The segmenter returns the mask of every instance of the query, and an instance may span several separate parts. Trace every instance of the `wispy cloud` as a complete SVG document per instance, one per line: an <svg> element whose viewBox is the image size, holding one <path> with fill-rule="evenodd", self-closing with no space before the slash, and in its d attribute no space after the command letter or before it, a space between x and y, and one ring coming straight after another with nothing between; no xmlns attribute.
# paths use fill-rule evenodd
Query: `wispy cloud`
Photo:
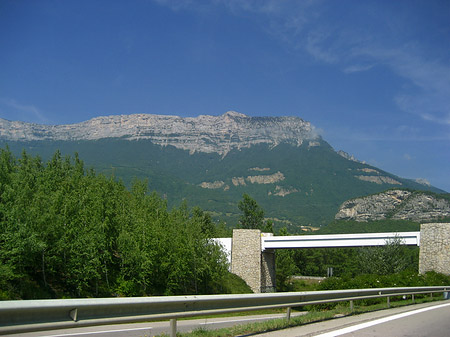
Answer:
<svg viewBox="0 0 450 337"><path fill-rule="evenodd" d="M300 20L297 27L290 31L284 31L291 36L285 39L294 39L297 46L300 47L315 59L321 62L337 65L343 71L348 74L371 70L375 65L387 67L394 73L410 83L411 87L395 94L393 99L401 110L420 116L423 120L445 125L450 125L450 66L427 53L426 48L419 40L411 41L397 32L398 27L390 27L384 30L374 31L366 31L352 25L346 25L343 17L343 24L327 20L326 8L319 2L310 2L310 7L303 7L299 17L310 17L310 20ZM289 18L292 14L286 14L286 21L293 22ZM314 15L308 16L311 11ZM301 35L296 33L302 31Z"/></svg>
<svg viewBox="0 0 450 337"><path fill-rule="evenodd" d="M316 61L338 66L344 72L349 74L371 70L375 66L384 66L411 84L411 88L393 94L393 99L399 108L407 112L420 116L423 120L444 125L450 125L450 66L442 61L433 58L427 54L425 45L419 40L410 41L411 37L401 33L409 30L409 22L403 21L402 16L397 15L394 24L391 16L397 14L391 9L387 11L378 7L371 7L355 2L352 6L348 5L348 11L342 12L345 17L340 17L335 11L343 8L341 3L326 2L321 0L296 1L262 0L215 0L210 5L228 9L234 15L253 15L260 18L261 26L269 33L297 50L311 56ZM161 4L177 9L202 10L206 5L198 1L156 0ZM354 22L356 16L362 18Z"/></svg>
<svg viewBox="0 0 450 337"><path fill-rule="evenodd" d="M403 158L408 161L411 161L413 158L410 154L406 153L403 155Z"/></svg>
<svg viewBox="0 0 450 337"><path fill-rule="evenodd" d="M349 74L358 72L362 72L367 71L371 69L376 66L375 62L374 64L355 64L348 66L343 69L344 72Z"/></svg>
<svg viewBox="0 0 450 337"><path fill-rule="evenodd" d="M194 1L186 0L153 0L157 3L161 5L166 6L172 9L173 10L178 10L185 9L189 8L193 6L198 6L198 2Z"/></svg>
<svg viewBox="0 0 450 337"><path fill-rule="evenodd" d="M331 44L332 37L329 33L321 31L315 31L307 34L306 40L304 44L304 49L312 56L317 60L332 64L340 61L340 55L330 48L325 48L321 47L325 44Z"/></svg>
<svg viewBox="0 0 450 337"><path fill-rule="evenodd" d="M311 56L317 61L338 66L344 72L349 74L357 72L369 71L375 66L384 66L411 84L411 87L395 94L393 99L401 110L420 116L424 120L444 125L450 125L450 66L428 54L425 47L418 41L411 42L407 39L388 29L383 32L360 31L344 24L330 22L325 18L326 14L321 2L310 2L310 7L302 7L299 17L310 19L298 20L295 25L291 18L293 13L285 14L286 24L282 27L291 27L290 31L277 29L276 34L284 34L283 40L288 41ZM282 16L278 13L276 20L283 20Z"/></svg>
<svg viewBox="0 0 450 337"><path fill-rule="evenodd" d="M326 136L329 138L357 143L366 143L383 142L388 143L392 142L401 143L408 143L412 142L417 143L440 142L446 142L450 141L450 132L439 132L431 135L423 132L420 128L407 125L393 126L386 126L383 128L374 128L370 127L364 128L347 125L342 125L340 126L335 126L332 128L327 128Z"/></svg>
<svg viewBox="0 0 450 337"><path fill-rule="evenodd" d="M15 100L10 98L6 98L2 97L4 98L0 98L0 106L4 107L0 110L4 113L11 119L18 120L18 119L36 122L37 123L47 123L48 121L47 119L37 107L33 105L29 105L18 102Z"/></svg>
<svg viewBox="0 0 450 337"><path fill-rule="evenodd" d="M368 56L387 66L394 72L409 82L413 87L398 93L394 98L397 105L403 110L419 116L423 119L429 121L444 125L450 125L450 66L435 60L429 60L420 56L420 52L409 46L401 46L394 49L375 47L371 46L360 50L361 54Z"/></svg>

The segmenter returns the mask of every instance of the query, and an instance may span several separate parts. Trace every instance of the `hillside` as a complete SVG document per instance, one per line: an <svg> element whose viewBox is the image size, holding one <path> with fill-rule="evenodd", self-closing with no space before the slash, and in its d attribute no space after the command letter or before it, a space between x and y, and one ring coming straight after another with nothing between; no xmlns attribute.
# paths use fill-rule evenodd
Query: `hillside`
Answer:
<svg viewBox="0 0 450 337"><path fill-rule="evenodd" d="M428 222L450 217L450 194L440 195L424 192L394 189L380 193L350 200L343 203L335 217L336 220L353 220L361 222L373 221L389 219L396 220L408 220L418 222Z"/></svg>
<svg viewBox="0 0 450 337"><path fill-rule="evenodd" d="M185 199L191 207L196 205L211 212L214 218L223 220L232 225L237 224L238 212L237 204L244 193L248 193L264 208L267 217L273 219L277 227L286 225L293 232L299 231L301 225L323 225L333 220L341 204L349 199L384 191L393 187L442 192L438 189L393 175L337 152L324 140L314 132L314 127L299 118L293 117L249 117L231 111L221 116L203 116L187 119L174 116L156 117L135 115L135 124L123 117L126 122L118 122L118 116L102 117L102 124L98 120L60 128L53 126L26 125L24 129L16 122L14 132L8 129L12 122L0 120L0 145L7 145L17 155L24 149L33 154L38 154L44 159L49 158L58 149L65 155L73 155L76 151L87 165L102 173L114 176L129 185L134 178L147 179L150 187L168 200L169 205L178 205ZM86 134L92 135L96 129L91 125L98 125L97 139L84 139ZM116 128L129 125L119 133ZM169 121L176 121L176 128ZM65 135L62 139L58 138L61 134Z"/></svg>

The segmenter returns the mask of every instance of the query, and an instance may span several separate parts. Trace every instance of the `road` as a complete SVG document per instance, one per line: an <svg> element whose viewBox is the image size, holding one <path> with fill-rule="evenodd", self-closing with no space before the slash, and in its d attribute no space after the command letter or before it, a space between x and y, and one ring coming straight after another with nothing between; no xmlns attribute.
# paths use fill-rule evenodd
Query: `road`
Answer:
<svg viewBox="0 0 450 337"><path fill-rule="evenodd" d="M298 337L302 336L329 337L339 336L346 337L400 337L404 336L413 337L446 337L450 336L450 302L449 300L397 308L346 317L341 318L268 333L255 335L253 336L268 337Z"/></svg>
<svg viewBox="0 0 450 337"><path fill-rule="evenodd" d="M96 337L148 337L163 334L170 335L170 330L169 321L163 321L161 322L153 322L129 324L122 324L92 327L64 329L49 331L21 333L20 337L85 337L89 336ZM244 324L285 317L285 314L271 314L269 315L258 315L231 317L220 317L203 319L183 320L177 321L177 331L182 332L188 332L199 328L208 329L219 329L225 327L229 327L240 324ZM291 318L305 313L307 312L296 312L291 314ZM2 335L10 337L19 337L19 334Z"/></svg>
<svg viewBox="0 0 450 337"><path fill-rule="evenodd" d="M403 336L414 337L450 337L450 300L408 306L339 318L268 333L253 335L263 337L288 337L299 336L332 337L337 336L370 337L399 337ZM88 336L103 337L109 336L114 337L148 337L163 334L169 334L170 329L168 320L163 322L154 322L79 328L40 332L24 333L20 334L21 337L84 337ZM198 328L213 329L283 317L285 315L280 314L276 315L260 315L220 318L215 318L188 320L182 320L177 322L178 331L182 332L191 331ZM12 337L18 337L19 335L5 335ZM293 313L294 316L303 313Z"/></svg>

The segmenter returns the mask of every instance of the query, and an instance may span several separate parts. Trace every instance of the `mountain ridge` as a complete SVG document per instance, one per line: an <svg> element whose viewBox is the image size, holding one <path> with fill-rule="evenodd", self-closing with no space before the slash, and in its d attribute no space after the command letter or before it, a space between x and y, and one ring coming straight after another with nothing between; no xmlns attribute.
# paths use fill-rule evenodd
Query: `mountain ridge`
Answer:
<svg viewBox="0 0 450 337"><path fill-rule="evenodd" d="M233 149L247 148L257 144L268 144L273 147L283 142L299 146L306 140L314 141L319 138L313 126L299 117L252 117L233 111L229 111L219 116L201 115L197 117L182 117L170 115L137 114L127 115L117 115L98 117L80 123L60 125L47 125L0 119L0 139L12 141L61 140L65 141L88 140L96 140L104 138L121 138L129 140L150 139L153 143L163 146L173 146L193 153L197 152L226 154Z"/></svg>

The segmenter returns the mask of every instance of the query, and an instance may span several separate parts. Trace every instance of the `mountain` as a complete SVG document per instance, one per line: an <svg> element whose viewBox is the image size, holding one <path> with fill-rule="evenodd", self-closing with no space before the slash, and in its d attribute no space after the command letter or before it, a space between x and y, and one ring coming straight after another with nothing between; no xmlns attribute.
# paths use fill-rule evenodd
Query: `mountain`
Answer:
<svg viewBox="0 0 450 337"><path fill-rule="evenodd" d="M149 187L167 198L169 205L179 205L184 199L192 206L196 205L211 212L214 218L224 220L231 225L236 225L239 214L237 204L242 198L243 193L249 193L266 212L266 216L275 221L276 227L286 225L293 232L299 231L302 225L323 225L333 220L341 204L348 199L384 191L393 187L432 191L439 193L443 191L425 184L396 176L361 162L344 152L337 152L317 134L311 124L297 117L251 117L235 112L228 112L220 116L203 116L188 118L144 114L100 117L78 124L52 126L0 120L0 145L9 147L18 156L23 149L32 154L38 154L44 159L50 158L57 149L66 155L73 155L76 151L86 164L96 170L123 180L129 186L134 178L148 179Z"/></svg>
<svg viewBox="0 0 450 337"><path fill-rule="evenodd" d="M179 149L188 150L191 154L196 152L217 153L224 156L233 149L248 148L253 145L260 144L268 144L273 147L284 142L299 146L306 140L313 140L319 137L315 134L311 124L296 117L280 117L276 118L264 117L250 117L230 110L221 116L201 116L194 118L183 118L175 116L140 114L99 117L82 123L67 125L43 125L0 119L0 139L12 141L39 141L43 140L62 141L93 140L108 138L122 138L128 140L150 140L155 144L162 146L173 146Z"/></svg>

